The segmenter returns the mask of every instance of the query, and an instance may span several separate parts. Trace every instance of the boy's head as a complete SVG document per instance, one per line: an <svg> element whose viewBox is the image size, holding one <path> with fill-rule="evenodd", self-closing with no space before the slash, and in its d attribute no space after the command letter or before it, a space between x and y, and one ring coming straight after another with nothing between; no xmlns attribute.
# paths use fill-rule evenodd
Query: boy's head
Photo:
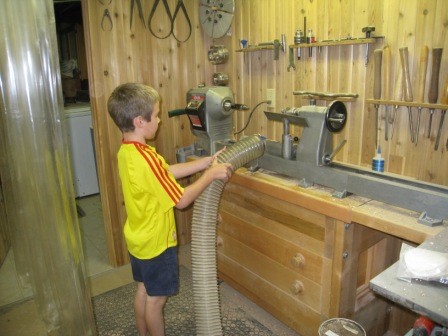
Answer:
<svg viewBox="0 0 448 336"><path fill-rule="evenodd" d="M159 93L151 87L143 84L131 83L127 83L118 86L112 93L108 100L108 111L114 122L122 132L134 131L133 119L137 117L142 116L145 120L150 121L154 106L157 103L161 100Z"/></svg>

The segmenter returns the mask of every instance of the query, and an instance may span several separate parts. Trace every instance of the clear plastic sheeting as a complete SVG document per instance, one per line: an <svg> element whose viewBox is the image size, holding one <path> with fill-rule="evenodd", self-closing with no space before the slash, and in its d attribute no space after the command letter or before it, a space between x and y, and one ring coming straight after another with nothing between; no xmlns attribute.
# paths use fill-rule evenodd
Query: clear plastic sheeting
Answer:
<svg viewBox="0 0 448 336"><path fill-rule="evenodd" d="M0 86L1 93L0 136L2 155L1 175L16 265L22 283L32 286L35 301L41 316L46 324L49 335L96 335L92 305L87 282L69 162L68 147L63 124L63 101L59 69L53 0L21 0L17 1L2 1L0 5Z"/></svg>

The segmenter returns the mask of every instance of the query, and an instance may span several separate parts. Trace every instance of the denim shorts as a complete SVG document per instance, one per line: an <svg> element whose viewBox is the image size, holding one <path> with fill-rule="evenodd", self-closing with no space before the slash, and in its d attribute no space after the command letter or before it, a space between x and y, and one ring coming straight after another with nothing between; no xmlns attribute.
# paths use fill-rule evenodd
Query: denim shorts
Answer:
<svg viewBox="0 0 448 336"><path fill-rule="evenodd" d="M179 279L178 264L177 251L177 247L170 247L157 257L150 259L138 259L131 255L130 257L133 279L138 282L143 282L147 293L150 296L170 296L178 293Z"/></svg>

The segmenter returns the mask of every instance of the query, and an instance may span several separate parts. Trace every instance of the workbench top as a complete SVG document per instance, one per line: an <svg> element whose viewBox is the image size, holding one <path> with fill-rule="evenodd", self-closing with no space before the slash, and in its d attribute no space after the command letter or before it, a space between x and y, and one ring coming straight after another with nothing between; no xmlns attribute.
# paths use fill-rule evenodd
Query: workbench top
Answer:
<svg viewBox="0 0 448 336"><path fill-rule="evenodd" d="M316 185L306 188L299 186L299 180L262 169L252 172L245 168L241 168L232 176L232 182L276 197L286 201L348 223L357 223L414 243L421 244L426 240L433 237L448 227L448 220L444 221L443 225L432 227L417 222L420 214L414 211L400 208L353 194L341 199L333 196L334 189Z"/></svg>
<svg viewBox="0 0 448 336"><path fill-rule="evenodd" d="M370 281L370 286L373 291L418 313L426 316L435 322L444 326L448 326L448 285L435 282L431 282L415 280L409 282L398 278L397 273L400 261L397 262ZM419 247L438 252L444 253L448 253L448 229L445 229L434 237L429 239L419 246Z"/></svg>

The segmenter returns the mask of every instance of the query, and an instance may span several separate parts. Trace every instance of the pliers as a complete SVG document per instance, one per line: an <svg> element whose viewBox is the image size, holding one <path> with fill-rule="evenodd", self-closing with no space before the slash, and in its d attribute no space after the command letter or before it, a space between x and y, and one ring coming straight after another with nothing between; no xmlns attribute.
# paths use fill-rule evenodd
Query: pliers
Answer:
<svg viewBox="0 0 448 336"><path fill-rule="evenodd" d="M131 0L130 19L130 29L132 29L133 16L134 10L134 2L137 2L138 13L141 20L146 30L146 26L142 8L141 1L142 0Z"/></svg>

